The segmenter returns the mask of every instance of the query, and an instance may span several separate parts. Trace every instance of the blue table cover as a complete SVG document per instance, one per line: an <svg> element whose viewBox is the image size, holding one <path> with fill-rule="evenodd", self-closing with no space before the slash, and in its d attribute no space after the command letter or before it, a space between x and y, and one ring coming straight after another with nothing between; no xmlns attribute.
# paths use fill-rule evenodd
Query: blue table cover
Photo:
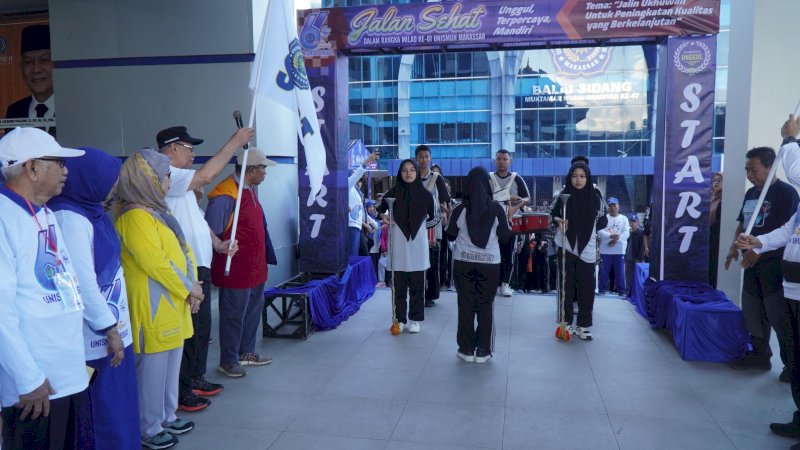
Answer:
<svg viewBox="0 0 800 450"><path fill-rule="evenodd" d="M333 275L323 279L310 281L302 286L282 289L273 287L265 290L265 296L274 296L283 293L308 293L310 310L312 317L312 322L317 330L328 330L336 328L339 324L357 312L362 304L374 294L377 281L371 259L370 257L351 257L347 269L339 276Z"/></svg>

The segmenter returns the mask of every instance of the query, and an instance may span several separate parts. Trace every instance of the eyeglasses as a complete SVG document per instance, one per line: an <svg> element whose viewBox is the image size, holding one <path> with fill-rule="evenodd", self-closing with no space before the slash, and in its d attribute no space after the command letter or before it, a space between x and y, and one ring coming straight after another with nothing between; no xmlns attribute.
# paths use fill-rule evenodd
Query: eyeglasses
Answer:
<svg viewBox="0 0 800 450"><path fill-rule="evenodd" d="M54 158L37 158L37 160L44 161L48 161L56 163L59 167L59 168L63 169L65 166L65 161L64 159Z"/></svg>
<svg viewBox="0 0 800 450"><path fill-rule="evenodd" d="M194 147L190 145L179 142L177 142L174 144L182 146L189 150L193 152L194 151Z"/></svg>

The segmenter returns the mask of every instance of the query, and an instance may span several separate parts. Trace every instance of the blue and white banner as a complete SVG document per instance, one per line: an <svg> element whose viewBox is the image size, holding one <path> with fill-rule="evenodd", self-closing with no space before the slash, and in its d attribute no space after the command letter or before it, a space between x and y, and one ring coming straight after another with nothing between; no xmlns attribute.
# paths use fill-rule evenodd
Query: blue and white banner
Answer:
<svg viewBox="0 0 800 450"><path fill-rule="evenodd" d="M652 223L654 237L651 249L651 276L666 280L707 281L709 254L709 219L714 105L716 36L697 37L668 37L666 60L661 62L667 66L666 83L666 102L662 111L665 122L663 145L656 153L656 180L654 204L656 222Z"/></svg>
<svg viewBox="0 0 800 450"><path fill-rule="evenodd" d="M310 205L300 203L300 231L298 269L302 272L327 273L336 273L346 269L349 260L347 240L348 218L348 154L346 150L349 138L348 115L340 112L348 109L348 57L340 56L322 63L318 61L308 64L308 71L321 128L321 134L324 145L327 171L323 179L322 188ZM305 156L301 154L299 158L299 194L302 199L311 191L310 178L303 169Z"/></svg>
<svg viewBox="0 0 800 450"><path fill-rule="evenodd" d="M296 132L304 149L305 169L309 177L310 189L304 203L310 206L322 187L323 176L326 172L325 150L320 133L320 127L316 113L302 51L298 37L293 8L288 0L270 0L251 74L250 89L257 95L263 95L283 107L283 111L275 111L274 114L287 114L295 116L295 130L271 129L268 133Z"/></svg>

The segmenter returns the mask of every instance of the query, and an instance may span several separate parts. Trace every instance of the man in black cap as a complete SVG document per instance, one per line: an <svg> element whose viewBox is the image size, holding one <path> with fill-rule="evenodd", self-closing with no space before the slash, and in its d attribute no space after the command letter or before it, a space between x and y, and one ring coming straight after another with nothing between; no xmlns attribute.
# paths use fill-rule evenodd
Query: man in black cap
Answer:
<svg viewBox="0 0 800 450"><path fill-rule="evenodd" d="M206 408L211 402L205 397L215 395L223 390L222 385L208 381L205 377L211 326L211 261L213 252L226 253L230 242L221 240L211 231L197 202L195 191L212 182L226 166L239 148L248 143L254 132L252 128L240 128L218 152L197 170L192 170L195 154L194 147L203 143L203 139L192 137L184 126L175 126L160 131L156 138L159 151L170 158L170 174L171 184L166 196L166 202L181 227L187 242L193 251L198 269L198 280L203 282L202 286L205 300L201 303L199 311L191 316L195 335L185 340L180 372L178 408L183 411L195 412Z"/></svg>
<svg viewBox="0 0 800 450"><path fill-rule="evenodd" d="M6 112L6 118L55 118L55 108L53 96L53 81L52 77L53 65L51 58L50 41L50 30L48 25L36 24L22 29L20 55L20 65L22 77L32 95L24 98L10 105ZM56 126L47 127L47 132L56 137Z"/></svg>

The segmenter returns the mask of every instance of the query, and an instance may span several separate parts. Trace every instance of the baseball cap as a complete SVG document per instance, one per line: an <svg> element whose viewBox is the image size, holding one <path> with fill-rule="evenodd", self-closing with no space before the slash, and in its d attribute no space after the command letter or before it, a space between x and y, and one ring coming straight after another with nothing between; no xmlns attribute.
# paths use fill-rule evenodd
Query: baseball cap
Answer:
<svg viewBox="0 0 800 450"><path fill-rule="evenodd" d="M607 204L611 205L612 204L619 204L619 202L617 198L615 197L611 197L607 199Z"/></svg>
<svg viewBox="0 0 800 450"><path fill-rule="evenodd" d="M37 24L39 25L31 25L23 29L21 33L20 52L22 54L30 51L43 50L47 50L51 49L50 38L50 29L49 25Z"/></svg>
<svg viewBox="0 0 800 450"><path fill-rule="evenodd" d="M18 127L5 135L0 141L0 167L9 167L21 164L30 160L48 157L55 158L68 158L82 156L86 152L76 149L64 148L48 133L37 128L26 127L22 128Z"/></svg>
<svg viewBox="0 0 800 450"><path fill-rule="evenodd" d="M158 147L160 148L165 145L180 141L186 142L192 145L197 145L202 144L205 140L192 137L187 131L186 126L175 126L159 131L156 137Z"/></svg>
<svg viewBox="0 0 800 450"><path fill-rule="evenodd" d="M278 163L267 158L266 157L263 152L256 148L250 148L248 153L247 162L244 166L274 166ZM242 167L243 163L244 152L243 154L238 155L236 160L238 165Z"/></svg>
<svg viewBox="0 0 800 450"><path fill-rule="evenodd" d="M639 220L638 215L634 214L633 214L629 217L629 221L634 221L638 222Z"/></svg>

